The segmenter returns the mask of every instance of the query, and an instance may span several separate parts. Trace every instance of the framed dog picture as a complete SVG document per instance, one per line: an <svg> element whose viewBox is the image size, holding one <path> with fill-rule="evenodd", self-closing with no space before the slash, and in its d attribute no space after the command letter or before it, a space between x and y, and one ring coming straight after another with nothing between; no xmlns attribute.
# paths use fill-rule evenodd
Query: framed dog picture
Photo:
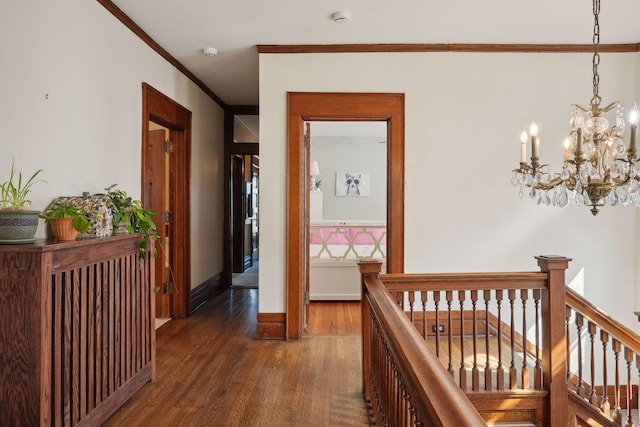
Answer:
<svg viewBox="0 0 640 427"><path fill-rule="evenodd" d="M336 188L335 195L337 196L356 197L369 196L370 178L368 173L356 172L340 172L336 172Z"/></svg>

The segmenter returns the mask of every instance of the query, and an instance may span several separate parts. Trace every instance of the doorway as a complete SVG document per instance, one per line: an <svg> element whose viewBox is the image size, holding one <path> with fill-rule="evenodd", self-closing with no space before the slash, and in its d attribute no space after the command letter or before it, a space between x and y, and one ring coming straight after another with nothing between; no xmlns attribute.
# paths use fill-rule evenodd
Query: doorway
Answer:
<svg viewBox="0 0 640 427"><path fill-rule="evenodd" d="M286 294L285 335L287 339L300 339L304 329L304 315L305 289L307 285L308 263L307 235L306 228L307 187L310 182L310 161L307 153L304 135L304 123L311 121L383 121L387 123L387 248L387 272L392 273L402 273L404 266L404 94L345 93L288 93L287 187L287 197L286 278Z"/></svg>
<svg viewBox="0 0 640 427"><path fill-rule="evenodd" d="M232 244L231 250L232 254L232 273L231 286L239 287L257 288L258 284L259 261L258 256L258 193L259 171L259 156L249 155L231 154L231 178Z"/></svg>
<svg viewBox="0 0 640 427"><path fill-rule="evenodd" d="M156 316L166 318L186 317L190 311L190 276L189 272L190 260L190 195L189 191L191 115L189 111L147 84L143 82L142 179L142 204L155 212L154 220L160 238L156 243L155 271L156 279Z"/></svg>
<svg viewBox="0 0 640 427"><path fill-rule="evenodd" d="M314 121L308 123L308 130L310 167L309 172L311 180L307 195L309 202L308 226L309 262L308 297L304 300L315 301L359 301L361 291L360 278L357 263L361 259L386 261L387 195L387 143L388 125L386 121ZM382 272L387 272L384 264Z"/></svg>
<svg viewBox="0 0 640 427"><path fill-rule="evenodd" d="M225 112L225 188L225 212L224 255L225 275L231 287L257 288L259 265L258 252L259 230L259 173L260 169L258 112L257 107L230 107Z"/></svg>

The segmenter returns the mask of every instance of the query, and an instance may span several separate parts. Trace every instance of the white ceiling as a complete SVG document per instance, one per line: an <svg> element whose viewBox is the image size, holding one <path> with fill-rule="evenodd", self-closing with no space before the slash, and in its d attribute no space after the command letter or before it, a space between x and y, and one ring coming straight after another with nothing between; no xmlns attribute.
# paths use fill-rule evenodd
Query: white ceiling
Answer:
<svg viewBox="0 0 640 427"><path fill-rule="evenodd" d="M285 44L425 43L591 44L593 28L592 0L363 0L169 0L112 0L115 4L166 50L201 80L228 105L258 105L258 57L256 45ZM640 43L640 0L603 0L600 18L601 44ZM332 12L347 10L353 16L349 22L338 24L331 19ZM204 47L215 47L220 53L215 57L206 57L199 52Z"/></svg>

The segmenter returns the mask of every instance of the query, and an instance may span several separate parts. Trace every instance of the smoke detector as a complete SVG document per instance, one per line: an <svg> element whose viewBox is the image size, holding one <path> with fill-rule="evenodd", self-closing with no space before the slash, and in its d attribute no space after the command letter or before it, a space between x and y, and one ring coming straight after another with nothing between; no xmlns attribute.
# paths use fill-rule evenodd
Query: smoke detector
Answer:
<svg viewBox="0 0 640 427"><path fill-rule="evenodd" d="M351 13L347 11L339 11L332 14L332 18L334 22L339 23L343 23L349 21L351 18Z"/></svg>
<svg viewBox="0 0 640 427"><path fill-rule="evenodd" d="M211 47L206 47L200 50L204 56L210 57L214 57L217 56L218 52L219 51L215 48Z"/></svg>

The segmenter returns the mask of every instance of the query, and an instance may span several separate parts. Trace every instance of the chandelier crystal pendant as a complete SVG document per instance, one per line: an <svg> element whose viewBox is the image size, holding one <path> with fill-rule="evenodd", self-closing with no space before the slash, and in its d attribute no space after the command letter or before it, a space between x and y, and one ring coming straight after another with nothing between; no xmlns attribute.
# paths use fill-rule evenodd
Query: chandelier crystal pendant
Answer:
<svg viewBox="0 0 640 427"><path fill-rule="evenodd" d="M624 136L626 125L623 115L624 108L616 101L601 109L600 105L598 66L600 62L599 49L599 24L600 0L593 0L594 25L593 46L593 95L587 108L575 104L571 106L570 124L571 132L564 145L564 160L561 172L551 175L547 165L540 164L538 130L537 124L532 123L528 135L524 130L521 135L521 153L520 166L512 172L512 184L519 188L520 199L527 192L531 198L537 198L539 204L551 205L563 208L569 204L577 206L584 205L591 208L592 215L597 215L600 207L607 205L640 206L640 196L636 139L638 122L640 115L635 103L628 117L630 130L629 145L625 145ZM526 162L527 144L530 140L531 147L531 164ZM613 125L604 114L612 112Z"/></svg>

